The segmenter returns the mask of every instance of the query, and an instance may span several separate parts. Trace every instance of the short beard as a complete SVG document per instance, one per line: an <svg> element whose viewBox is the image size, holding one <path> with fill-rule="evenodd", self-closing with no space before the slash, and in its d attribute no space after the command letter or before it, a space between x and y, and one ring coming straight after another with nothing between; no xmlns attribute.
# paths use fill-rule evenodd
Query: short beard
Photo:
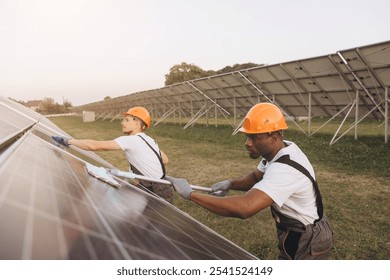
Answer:
<svg viewBox="0 0 390 280"><path fill-rule="evenodd" d="M256 159L260 157L260 155L254 154L249 154L249 157L252 159Z"/></svg>

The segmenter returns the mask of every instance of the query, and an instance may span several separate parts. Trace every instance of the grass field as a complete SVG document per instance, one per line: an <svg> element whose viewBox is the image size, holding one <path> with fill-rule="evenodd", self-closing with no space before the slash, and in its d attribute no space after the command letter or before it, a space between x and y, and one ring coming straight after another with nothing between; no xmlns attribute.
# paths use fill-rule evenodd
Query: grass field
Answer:
<svg viewBox="0 0 390 280"><path fill-rule="evenodd" d="M325 211L332 224L334 232L334 244L331 259L346 260L390 259L390 181L390 144L385 144L383 133L378 135L378 123L368 121L359 127L359 140L355 141L352 135L348 134L331 147L329 143L337 124L331 124L322 132L308 137L291 125L290 129L286 131L285 138L298 144L312 162L323 198ZM187 178L192 185L210 186L215 182L244 175L257 167L258 160L249 159L244 146L245 136L241 134L232 135L232 127L225 125L214 126L196 125L185 130L179 124L160 124L147 130L147 134L155 138L164 152L168 155L170 162L167 166L167 173L172 176ZM274 224L268 209L246 220L221 217L201 208L193 203L176 196L174 202L176 206L223 236L255 255L261 259L277 259L277 243ZM80 118L70 117L58 117L49 119L75 138L84 139L110 140L122 134L119 122L100 121L84 124ZM127 169L128 165L121 151L97 152L102 157L120 169Z"/></svg>

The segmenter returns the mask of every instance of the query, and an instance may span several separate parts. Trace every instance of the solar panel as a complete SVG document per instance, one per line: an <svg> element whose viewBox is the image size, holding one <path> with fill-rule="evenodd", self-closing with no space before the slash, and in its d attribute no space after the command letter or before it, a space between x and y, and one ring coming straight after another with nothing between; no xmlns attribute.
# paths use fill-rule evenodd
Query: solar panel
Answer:
<svg viewBox="0 0 390 280"><path fill-rule="evenodd" d="M114 110L118 112L127 110L131 106L143 106L147 108L154 114L154 118L161 118L156 123L170 115L177 114L178 109L190 119L185 127L193 124L201 114L211 117L220 116L230 116L235 126L237 117L242 119L253 105L259 102L271 102L276 103L290 120L300 119L323 118L325 122L337 116L341 118L360 119L370 118L382 121L388 118L386 114L387 93L390 86L390 41L379 43L341 51L323 56L251 68L170 85L162 88L138 92L104 101L87 104L74 108L75 112L79 113L83 110L94 111L101 114ZM347 109L354 106L358 108L351 115ZM308 128L309 135L312 129Z"/></svg>
<svg viewBox="0 0 390 280"><path fill-rule="evenodd" d="M125 181L118 179L119 188L115 188L89 175L85 168L86 163L110 168L110 163L105 164L96 154L84 153L71 149L62 149L52 144L50 140L53 130L65 135L67 134L48 121L40 116L38 122L2 150L0 157L0 177L2 182L0 186L0 259L16 260L21 259L140 259L255 259L254 256L213 231L159 197ZM15 112L8 117L6 113L1 116L0 122L1 126L7 127L16 115L23 116L29 121L36 120L37 114L26 111L18 111L20 107L0 98L0 109ZM17 128L23 128L24 123Z"/></svg>

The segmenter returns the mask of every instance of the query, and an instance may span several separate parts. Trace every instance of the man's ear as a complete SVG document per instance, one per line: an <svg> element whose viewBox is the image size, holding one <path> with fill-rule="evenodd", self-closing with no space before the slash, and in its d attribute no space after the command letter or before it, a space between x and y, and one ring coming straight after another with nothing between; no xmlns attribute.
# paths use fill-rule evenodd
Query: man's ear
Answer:
<svg viewBox="0 0 390 280"><path fill-rule="evenodd" d="M279 136L275 133L272 133L271 138L272 136L272 144L276 142L278 137Z"/></svg>
<svg viewBox="0 0 390 280"><path fill-rule="evenodd" d="M139 121L137 122L141 130L144 131L146 128L145 124L141 121Z"/></svg>

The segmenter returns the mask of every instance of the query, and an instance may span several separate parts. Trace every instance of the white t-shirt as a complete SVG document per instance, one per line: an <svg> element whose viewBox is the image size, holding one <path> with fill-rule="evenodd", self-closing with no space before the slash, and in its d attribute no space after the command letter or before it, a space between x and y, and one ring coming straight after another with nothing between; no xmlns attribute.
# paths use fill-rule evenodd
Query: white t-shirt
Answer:
<svg viewBox="0 0 390 280"><path fill-rule="evenodd" d="M144 133L138 133L135 135L121 136L115 139L114 139L125 153L125 156L131 165L141 172L145 176L155 178L160 178L163 176L163 172L161 164L157 156L147 144L138 135L142 136L160 156L160 150L156 142L150 137Z"/></svg>
<svg viewBox="0 0 390 280"><path fill-rule="evenodd" d="M272 198L274 202L273 206L281 212L281 213L296 219L303 223L304 225L311 224L318 218L317 209L315 199L315 191L312 183L310 179L298 170L284 163L274 162L280 157L287 154L290 155L290 159L297 162L309 171L314 180L315 176L313 168L305 154L299 148L296 144L290 141L284 141L288 146L281 149L270 162L264 164L262 160L257 168L264 173L263 179L254 185L254 188L258 189L264 192Z"/></svg>

